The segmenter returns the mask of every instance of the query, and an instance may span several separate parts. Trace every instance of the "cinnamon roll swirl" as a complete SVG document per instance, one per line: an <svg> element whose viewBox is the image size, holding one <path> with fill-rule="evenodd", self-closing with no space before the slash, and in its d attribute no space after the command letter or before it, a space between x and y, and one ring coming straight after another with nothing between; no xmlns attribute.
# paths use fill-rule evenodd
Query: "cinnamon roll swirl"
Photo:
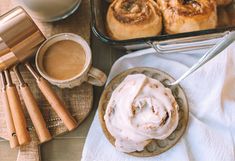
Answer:
<svg viewBox="0 0 235 161"><path fill-rule="evenodd" d="M162 83L157 80L153 79L142 74L136 74L127 76L124 80L113 92L106 109L104 117L105 123L107 128L110 133L115 139L115 145L118 150L123 152L127 152L142 151L147 144L150 143L151 139L164 139L168 137L176 128L178 124L178 106L176 100L172 94L170 89L164 87Z"/></svg>
<svg viewBox="0 0 235 161"><path fill-rule="evenodd" d="M155 36L161 33L162 27L162 16L157 3L153 0L115 0L109 7L107 14L106 20L107 22L107 28L109 36L117 40L133 39L134 38L146 37Z"/></svg>
<svg viewBox="0 0 235 161"><path fill-rule="evenodd" d="M217 24L217 19L216 4L215 0L160 0L158 1L161 7L163 15L165 30L165 32L170 34L188 32L202 30L215 28Z"/></svg>

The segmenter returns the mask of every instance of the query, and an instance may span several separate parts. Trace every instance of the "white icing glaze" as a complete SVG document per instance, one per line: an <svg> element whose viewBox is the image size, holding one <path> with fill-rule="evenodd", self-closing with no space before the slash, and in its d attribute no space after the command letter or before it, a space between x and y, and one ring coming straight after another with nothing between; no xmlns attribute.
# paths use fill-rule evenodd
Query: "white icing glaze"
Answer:
<svg viewBox="0 0 235 161"><path fill-rule="evenodd" d="M135 74L133 75L128 75L124 80L113 92L109 102L106 109L104 118L107 128L110 133L115 139L115 145L118 150L125 152L142 151L147 144L153 139L164 139L168 137L176 128L178 124L178 106L173 95L172 94L170 89L164 87L162 83L157 80L148 77L142 74Z"/></svg>

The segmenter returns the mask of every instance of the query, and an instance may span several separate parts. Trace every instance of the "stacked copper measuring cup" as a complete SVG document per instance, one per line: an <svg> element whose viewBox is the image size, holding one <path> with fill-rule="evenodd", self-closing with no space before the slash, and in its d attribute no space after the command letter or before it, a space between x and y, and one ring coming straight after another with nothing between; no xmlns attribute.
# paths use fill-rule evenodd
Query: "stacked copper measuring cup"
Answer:
<svg viewBox="0 0 235 161"><path fill-rule="evenodd" d="M30 89L30 88L24 80L18 68L20 64L24 65L36 80L38 87L53 109L61 119L69 131L75 129L78 125L67 109L64 104L52 89L47 81L41 77L31 64L27 61L34 56L36 50L42 42L44 42L46 39L40 30L23 8L17 7L0 17L0 67L2 87L1 95L6 121L10 143L11 148L28 144L31 140L23 110L22 103L19 96L21 94L24 103L37 134L40 142L45 142L51 139L52 137L47 127L39 106ZM19 94L16 86L11 79L11 73L14 73L19 82Z"/></svg>

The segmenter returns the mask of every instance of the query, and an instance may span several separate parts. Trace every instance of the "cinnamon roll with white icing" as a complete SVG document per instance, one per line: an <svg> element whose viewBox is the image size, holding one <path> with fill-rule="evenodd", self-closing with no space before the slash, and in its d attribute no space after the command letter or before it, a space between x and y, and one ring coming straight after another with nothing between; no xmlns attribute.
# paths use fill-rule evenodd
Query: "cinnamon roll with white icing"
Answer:
<svg viewBox="0 0 235 161"><path fill-rule="evenodd" d="M151 142L151 139L164 139L168 137L176 128L178 124L178 106L176 100L172 94L170 89L164 87L162 83L157 80L153 79L142 74L135 74L127 76L124 80L113 92L106 109L104 118L106 126L109 132L115 139L115 145L118 150L123 152L127 152L142 151L147 144Z"/></svg>
<svg viewBox="0 0 235 161"><path fill-rule="evenodd" d="M153 0L115 0L109 7L107 14L106 20L107 22L107 30L110 37L117 40L123 40L137 38L155 36L161 33L162 27L162 16L157 3Z"/></svg>
<svg viewBox="0 0 235 161"><path fill-rule="evenodd" d="M217 19L216 4L215 0L159 0L158 3L160 4L163 15L163 21L165 28L165 32L169 34L181 33L186 32L197 31L201 30L212 29L216 27L217 23Z"/></svg>

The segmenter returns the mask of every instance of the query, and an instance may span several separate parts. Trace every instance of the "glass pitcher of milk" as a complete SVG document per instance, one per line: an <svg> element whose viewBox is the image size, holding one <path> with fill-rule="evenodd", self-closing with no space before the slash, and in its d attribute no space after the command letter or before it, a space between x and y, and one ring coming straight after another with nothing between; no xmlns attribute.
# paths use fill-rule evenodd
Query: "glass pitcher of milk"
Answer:
<svg viewBox="0 0 235 161"><path fill-rule="evenodd" d="M35 18L40 20L41 21L48 22L60 20L65 18L72 14L72 13L76 11L76 10L79 6L81 2L81 0L19 0L21 5Z"/></svg>

